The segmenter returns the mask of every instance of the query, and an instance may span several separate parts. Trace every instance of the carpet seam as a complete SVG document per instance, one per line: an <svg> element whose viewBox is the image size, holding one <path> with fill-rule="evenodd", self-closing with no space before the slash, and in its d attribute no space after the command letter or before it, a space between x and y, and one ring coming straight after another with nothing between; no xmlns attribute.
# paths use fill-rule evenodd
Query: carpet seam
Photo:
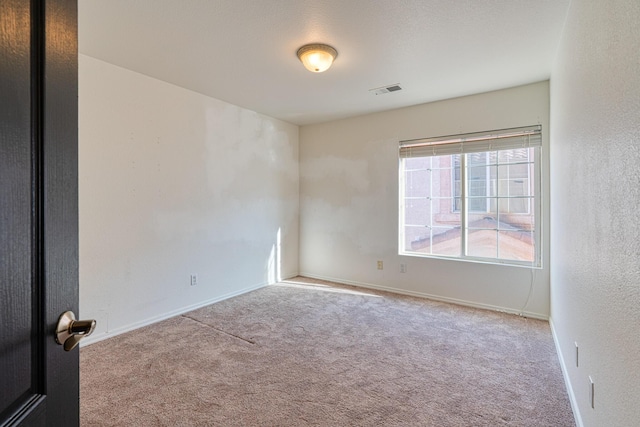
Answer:
<svg viewBox="0 0 640 427"><path fill-rule="evenodd" d="M191 320L212 329L216 331L247 343L248 343L255 346L256 342L242 337L228 332L206 323L199 320L183 314L181 317Z"/></svg>

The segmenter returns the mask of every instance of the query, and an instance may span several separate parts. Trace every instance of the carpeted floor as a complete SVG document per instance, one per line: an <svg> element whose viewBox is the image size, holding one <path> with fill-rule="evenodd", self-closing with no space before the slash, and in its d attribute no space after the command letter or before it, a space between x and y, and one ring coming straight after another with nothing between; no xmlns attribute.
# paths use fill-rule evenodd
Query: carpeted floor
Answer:
<svg viewBox="0 0 640 427"><path fill-rule="evenodd" d="M179 316L81 349L81 426L523 426L575 426L548 323L541 321L421 299L332 284L298 277Z"/></svg>

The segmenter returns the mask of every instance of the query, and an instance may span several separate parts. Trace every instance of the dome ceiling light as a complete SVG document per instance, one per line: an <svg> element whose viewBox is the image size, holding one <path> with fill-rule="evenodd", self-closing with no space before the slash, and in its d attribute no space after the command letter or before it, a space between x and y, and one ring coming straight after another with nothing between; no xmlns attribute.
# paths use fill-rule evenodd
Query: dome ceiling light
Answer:
<svg viewBox="0 0 640 427"><path fill-rule="evenodd" d="M302 46L298 49L297 54L298 57L305 67L307 69L312 72L319 73L325 71L330 67L337 56L337 52L333 47L323 44L310 44Z"/></svg>

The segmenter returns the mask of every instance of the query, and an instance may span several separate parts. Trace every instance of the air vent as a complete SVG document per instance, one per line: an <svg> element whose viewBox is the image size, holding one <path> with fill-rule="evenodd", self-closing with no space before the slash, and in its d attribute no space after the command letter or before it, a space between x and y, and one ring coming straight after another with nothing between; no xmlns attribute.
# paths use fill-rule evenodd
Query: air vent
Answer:
<svg viewBox="0 0 640 427"><path fill-rule="evenodd" d="M376 94L374 95L379 95L402 90L402 87L398 84L391 84L393 85L389 85L378 88L370 89L369 92Z"/></svg>

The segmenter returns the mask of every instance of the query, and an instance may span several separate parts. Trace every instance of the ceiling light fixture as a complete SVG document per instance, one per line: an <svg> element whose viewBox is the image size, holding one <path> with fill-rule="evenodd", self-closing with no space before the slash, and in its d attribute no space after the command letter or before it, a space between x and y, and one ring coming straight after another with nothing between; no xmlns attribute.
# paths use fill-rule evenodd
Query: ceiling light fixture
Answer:
<svg viewBox="0 0 640 427"><path fill-rule="evenodd" d="M323 44L309 44L299 48L297 52L298 57L308 71L319 73L325 71L330 67L337 56L337 52L333 47Z"/></svg>

